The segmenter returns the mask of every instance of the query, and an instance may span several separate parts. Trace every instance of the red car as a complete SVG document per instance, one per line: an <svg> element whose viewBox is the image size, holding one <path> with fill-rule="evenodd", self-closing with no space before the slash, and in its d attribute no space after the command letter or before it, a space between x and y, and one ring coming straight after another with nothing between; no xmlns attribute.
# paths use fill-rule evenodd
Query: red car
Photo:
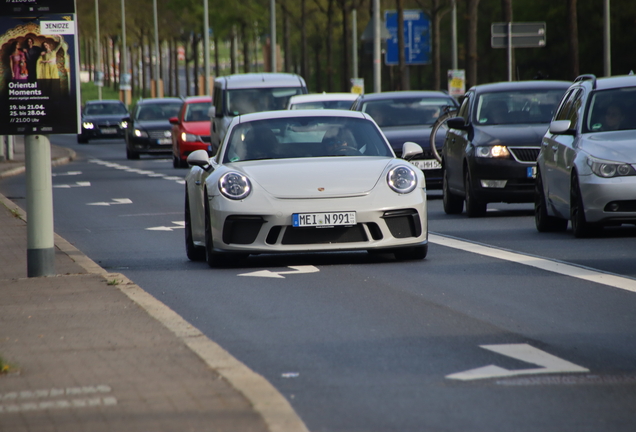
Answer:
<svg viewBox="0 0 636 432"><path fill-rule="evenodd" d="M211 105L211 97L207 96L195 96L186 98L178 116L168 119L172 125L172 142L173 164L174 168L187 168L188 166L186 159L191 152L202 149L207 151L210 156L214 154L216 149L212 149L210 141L210 119L208 116L208 111Z"/></svg>

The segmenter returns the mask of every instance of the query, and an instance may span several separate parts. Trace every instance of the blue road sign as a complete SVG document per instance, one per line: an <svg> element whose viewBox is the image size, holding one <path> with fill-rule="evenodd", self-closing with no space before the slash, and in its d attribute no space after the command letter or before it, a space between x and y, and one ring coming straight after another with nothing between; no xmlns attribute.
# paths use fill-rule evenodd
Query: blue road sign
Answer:
<svg viewBox="0 0 636 432"><path fill-rule="evenodd" d="M430 19L427 14L420 10L403 10L404 22L405 58L407 65L418 65L430 63ZM397 11L385 11L385 17L386 27L391 36L387 40L385 59L385 64L390 65L395 65L399 64L398 38L398 18Z"/></svg>

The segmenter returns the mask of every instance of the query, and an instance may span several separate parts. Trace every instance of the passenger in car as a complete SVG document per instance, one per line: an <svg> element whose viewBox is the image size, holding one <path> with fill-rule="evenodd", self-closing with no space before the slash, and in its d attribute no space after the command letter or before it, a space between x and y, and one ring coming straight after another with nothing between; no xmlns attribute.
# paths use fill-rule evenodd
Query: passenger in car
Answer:
<svg viewBox="0 0 636 432"><path fill-rule="evenodd" d="M618 103L614 103L607 106L603 119L603 130L611 131L612 130L618 130L623 128L624 115L621 107Z"/></svg>

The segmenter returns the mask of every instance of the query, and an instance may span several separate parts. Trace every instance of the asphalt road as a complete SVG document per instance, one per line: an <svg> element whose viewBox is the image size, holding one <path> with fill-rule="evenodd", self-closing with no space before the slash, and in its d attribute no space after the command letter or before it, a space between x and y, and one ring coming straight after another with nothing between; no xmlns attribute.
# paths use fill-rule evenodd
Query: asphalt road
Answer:
<svg viewBox="0 0 636 432"><path fill-rule="evenodd" d="M80 157L74 163L53 169L55 230L106 269L123 273L277 387L312 431L632 431L636 429L636 257L635 227L610 228L594 239L574 239L571 233L540 234L535 230L531 205L495 205L483 219L444 215L438 191L429 193L429 229L432 234L427 260L414 262L397 262L390 256L361 253L310 254L250 257L242 267L215 269L186 260L183 237L184 170L173 169L169 158L143 157L137 161L126 161L123 141L102 141L79 146L71 136L54 136L52 143L73 147ZM24 175L0 180L0 191L25 208Z"/></svg>

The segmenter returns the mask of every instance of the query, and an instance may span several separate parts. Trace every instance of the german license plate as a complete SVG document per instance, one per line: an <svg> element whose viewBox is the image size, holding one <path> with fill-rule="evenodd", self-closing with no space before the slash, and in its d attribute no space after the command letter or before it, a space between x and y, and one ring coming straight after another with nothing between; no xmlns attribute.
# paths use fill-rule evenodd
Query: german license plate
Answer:
<svg viewBox="0 0 636 432"><path fill-rule="evenodd" d="M326 212L324 213L300 213L292 215L292 225L295 227L321 227L344 226L356 225L356 212Z"/></svg>
<svg viewBox="0 0 636 432"><path fill-rule="evenodd" d="M167 144L171 144L172 142L171 138L163 138L158 140L158 144L163 145Z"/></svg>
<svg viewBox="0 0 636 432"><path fill-rule="evenodd" d="M535 166L531 166L533 167L527 167L527 178L536 178L537 172L537 167Z"/></svg>
<svg viewBox="0 0 636 432"><path fill-rule="evenodd" d="M102 134L115 134L117 133L117 129L115 128L101 128L100 130Z"/></svg>
<svg viewBox="0 0 636 432"><path fill-rule="evenodd" d="M415 160L411 161L411 163L421 170L441 169L441 164L435 159L431 159L433 160Z"/></svg>

